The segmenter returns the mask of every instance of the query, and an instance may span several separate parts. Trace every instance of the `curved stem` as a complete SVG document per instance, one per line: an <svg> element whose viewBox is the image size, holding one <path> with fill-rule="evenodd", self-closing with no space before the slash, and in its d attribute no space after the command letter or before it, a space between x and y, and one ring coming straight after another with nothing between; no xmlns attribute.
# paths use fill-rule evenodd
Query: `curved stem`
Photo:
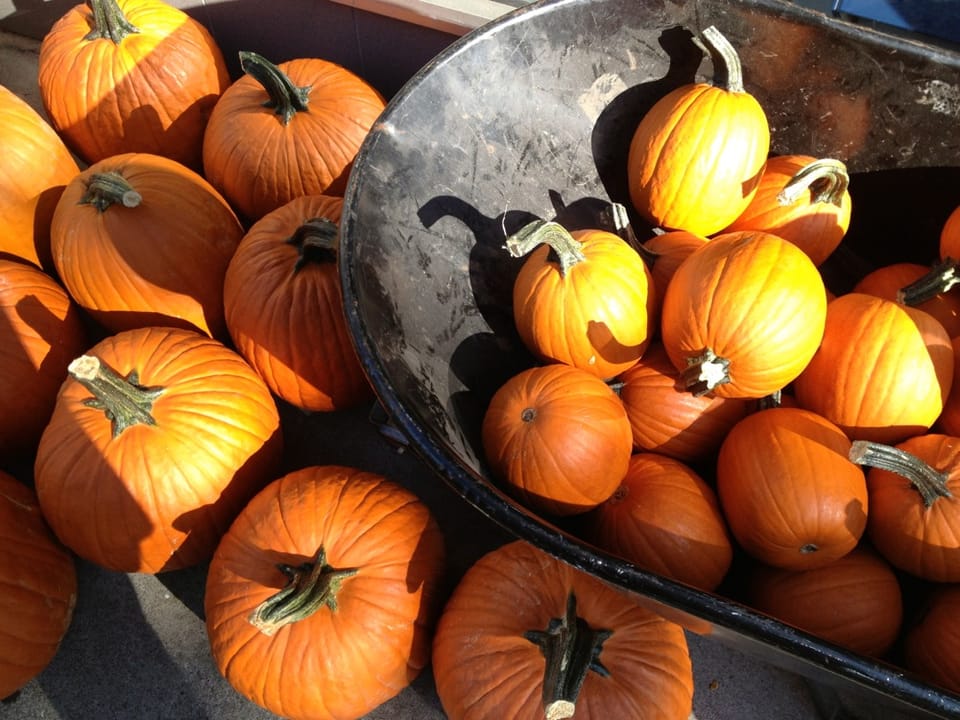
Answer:
<svg viewBox="0 0 960 720"><path fill-rule="evenodd" d="M286 242L298 248L298 258L294 266L294 273L298 272L309 263L335 263L337 259L339 228L337 224L326 218L320 217L306 220Z"/></svg>
<svg viewBox="0 0 960 720"><path fill-rule="evenodd" d="M545 658L545 671L542 694L546 720L559 720L573 717L577 698L588 672L592 670L604 677L609 676L609 672L602 664L599 659L603 644L613 633L609 630L594 630L576 612L576 597L571 591L568 596L564 617L550 620L545 630L531 630L523 634L525 638L539 647Z"/></svg>
<svg viewBox="0 0 960 720"><path fill-rule="evenodd" d="M505 246L512 257L521 257L531 252L541 244L546 244L555 252L559 260L561 276L565 276L573 266L587 259L582 251L582 244L578 241L564 228L559 223L540 220L535 220L522 228L517 232L506 239Z"/></svg>
<svg viewBox="0 0 960 720"><path fill-rule="evenodd" d="M337 611L337 595L344 580L356 574L358 569L336 569L326 564L325 548L320 547L312 563L308 562L295 566L280 564L276 567L289 579L284 587L255 608L248 618L249 622L265 635L272 635L283 626L305 619L325 605L332 611Z"/></svg>
<svg viewBox="0 0 960 720"><path fill-rule="evenodd" d="M652 266L660 254L648 249L638 239L634 231L625 206L620 203L612 202L600 212L601 222L609 228L611 232L616 234L638 253L648 266Z"/></svg>
<svg viewBox="0 0 960 720"><path fill-rule="evenodd" d="M950 257L946 257L930 269L925 275L901 289L897 292L896 299L901 304L914 307L934 298L948 291L960 281L960 273L958 273L958 262Z"/></svg>
<svg viewBox="0 0 960 720"><path fill-rule="evenodd" d="M97 409L102 409L111 421L113 437L117 437L127 428L136 424L154 425L155 421L151 413L154 401L164 392L163 388L141 386L138 381L138 373L132 370L125 379L94 356L84 355L72 361L68 367L68 373L93 394L93 398L86 400L84 404Z"/></svg>
<svg viewBox="0 0 960 720"><path fill-rule="evenodd" d="M728 359L717 356L711 348L705 348L698 356L687 358L687 366L681 373L681 379L685 388L696 396L701 396L709 392L719 385L731 382L729 367L730 363Z"/></svg>
<svg viewBox="0 0 960 720"><path fill-rule="evenodd" d="M239 51L241 69L256 79L264 88L270 99L264 103L264 107L272 108L286 126L296 113L307 110L311 86L298 87L275 65L257 53L249 51Z"/></svg>
<svg viewBox="0 0 960 720"><path fill-rule="evenodd" d="M128 208L138 207L142 200L142 196L135 190L123 176L116 172L110 171L101 173L94 173L87 184L85 194L80 198L80 203L93 205L98 211L103 212L112 205L118 204Z"/></svg>
<svg viewBox="0 0 960 720"><path fill-rule="evenodd" d="M826 202L840 207L849 185L849 176L845 164L840 161L832 159L818 159L800 169L788 182L777 196L778 203L782 206L790 205L796 202L808 189L812 196L809 204Z"/></svg>
<svg viewBox="0 0 960 720"><path fill-rule="evenodd" d="M714 73L713 84L730 92L741 93L745 91L743 83L742 67L740 59L735 49L722 33L714 26L710 26L702 31L700 38L695 40L699 46L709 53L713 61Z"/></svg>
<svg viewBox="0 0 960 720"><path fill-rule="evenodd" d="M87 0L87 4L90 8L93 16L93 27L83 40L109 39L118 46L127 35L140 33L139 29L128 21L120 8L116 0Z"/></svg>
<svg viewBox="0 0 960 720"><path fill-rule="evenodd" d="M878 443L859 440L853 442L848 456L851 461L860 465L865 465L895 473L909 480L920 494L925 507L929 509L939 497L950 498L952 494L946 485L949 475L937 470L917 456L895 447Z"/></svg>

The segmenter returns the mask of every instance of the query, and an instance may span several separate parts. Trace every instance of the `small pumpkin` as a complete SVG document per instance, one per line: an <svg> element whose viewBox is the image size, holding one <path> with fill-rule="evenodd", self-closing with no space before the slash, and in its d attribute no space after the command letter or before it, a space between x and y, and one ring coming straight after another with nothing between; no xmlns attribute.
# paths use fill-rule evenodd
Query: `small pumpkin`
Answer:
<svg viewBox="0 0 960 720"><path fill-rule="evenodd" d="M960 281L960 228L960 206L957 206L942 223L939 239L939 261L933 264L925 274L901 289L897 297L897 301L910 306L921 306L940 295L947 293Z"/></svg>
<svg viewBox="0 0 960 720"><path fill-rule="evenodd" d="M74 558L57 540L47 525L33 490L10 475L0 471L0 669L0 701L10 696L42 672L54 658L72 621L77 594L77 579Z"/></svg>
<svg viewBox="0 0 960 720"><path fill-rule="evenodd" d="M121 572L157 572L185 568L209 560L221 536L246 502L276 472L283 448L278 409L268 389L242 357L219 342L194 331L149 326L106 337L73 362L38 446L34 467L35 485L42 510L56 536L78 555L102 567Z"/></svg>
<svg viewBox="0 0 960 720"><path fill-rule="evenodd" d="M692 708L693 684L691 661L683 629L641 605L627 595L519 540L498 547L477 560L457 584L440 617L433 642L433 672L440 703L451 720L495 720L499 718L631 718L637 720L687 720Z"/></svg>
<svg viewBox="0 0 960 720"><path fill-rule="evenodd" d="M427 506L410 491L378 474L341 466L307 466L271 482L245 506L216 549L207 577L204 605L210 648L218 669L238 692L265 709L287 718L360 718L404 689L428 663L434 623L441 606L440 594L445 560L443 535Z"/></svg>
<svg viewBox="0 0 960 720"><path fill-rule="evenodd" d="M662 232L654 235L643 243L642 248L648 259L653 287L656 297L654 315L659 318L663 295L674 273L684 259L709 240L705 237L681 230Z"/></svg>
<svg viewBox="0 0 960 720"><path fill-rule="evenodd" d="M932 586L925 597L920 617L904 633L904 664L926 681L960 694L960 655L956 652L960 644L960 584Z"/></svg>
<svg viewBox="0 0 960 720"><path fill-rule="evenodd" d="M770 148L770 129L764 109L753 95L745 90L740 60L734 46L712 25L703 31L700 39L709 51L714 63L714 81L684 84L658 100L641 120L632 137L627 162L627 178L630 197L636 211L654 225L667 230L684 230L703 236L710 236L724 229L745 210L758 188Z"/></svg>
<svg viewBox="0 0 960 720"><path fill-rule="evenodd" d="M632 452L632 437L629 420L620 400L608 385L587 371L563 363L532 367L509 378L494 394L485 412L481 426L481 439L484 455L494 477L503 482L509 491L533 510L559 516L578 514L598 505L612 494L626 474Z"/></svg>
<svg viewBox="0 0 960 720"><path fill-rule="evenodd" d="M898 262L881 266L869 272L853 286L852 292L865 293L896 302L904 302L904 289L925 276L930 269L922 264L907 262ZM940 293L917 304L911 298L907 297L913 306L928 313L940 322L951 338L960 335L960 295L952 293Z"/></svg>

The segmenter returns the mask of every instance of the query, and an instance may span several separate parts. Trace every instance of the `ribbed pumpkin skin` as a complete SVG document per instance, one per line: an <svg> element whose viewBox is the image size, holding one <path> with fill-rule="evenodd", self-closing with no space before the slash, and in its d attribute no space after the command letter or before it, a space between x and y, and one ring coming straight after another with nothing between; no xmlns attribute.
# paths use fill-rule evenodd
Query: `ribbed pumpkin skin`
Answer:
<svg viewBox="0 0 960 720"><path fill-rule="evenodd" d="M894 443L928 430L940 415L952 385L954 357L950 339L942 325L926 313L877 297L860 293L848 293L832 301L827 312L827 321L822 344L794 385L796 399L801 406L823 415L842 428L849 438Z"/></svg>
<svg viewBox="0 0 960 720"><path fill-rule="evenodd" d="M108 330L115 332L151 325L165 325L196 329L222 340L227 338L223 307L223 280L227 267L245 231L224 198L198 174L181 164L153 154L131 153L109 157L85 169L66 188L57 207L51 229L51 246L55 268L72 298ZM102 212L88 204L80 204L88 182L96 173L117 172L143 197L139 206L129 208L115 203Z"/></svg>
<svg viewBox="0 0 960 720"><path fill-rule="evenodd" d="M731 532L743 549L756 559L767 564L791 570L804 570L823 566L847 554L858 544L867 524L868 500L864 472L848 458L851 442L838 427L818 415L800 408L782 407L760 411L747 416L730 431L719 451L716 470L717 493Z"/></svg>
<svg viewBox="0 0 960 720"><path fill-rule="evenodd" d="M0 136L3 148L3 160L0 164L0 256L7 254L24 259L40 267L50 269L49 240L49 227L55 206L64 188L79 172L79 167L61 139L43 117L26 102L6 87L0 86Z"/></svg>
<svg viewBox="0 0 960 720"><path fill-rule="evenodd" d="M142 386L166 388L151 409L155 424L134 424L113 438L112 426L104 411L86 404L93 394L72 377L62 386L55 409L39 443L34 470L38 498L49 523L62 542L81 556L105 568L122 572L157 572L187 567L209 560L219 540L243 505L276 472L282 451L278 410L267 388L241 356L212 339L192 331L172 328L142 328L107 337L87 352L124 377L135 370Z"/></svg>
<svg viewBox="0 0 960 720"><path fill-rule="evenodd" d="M678 230L661 233L656 235L644 242L644 247L657 255L650 267L651 277L656 298L655 307L656 317L659 317L663 295L674 273L679 266L694 250L699 249L708 239L696 234Z"/></svg>
<svg viewBox="0 0 960 720"><path fill-rule="evenodd" d="M906 631L904 643L904 654L906 666L930 682L960 694L960 653L956 652L960 644L960 585L946 585L934 587L926 600L924 611L918 622Z"/></svg>
<svg viewBox="0 0 960 720"><path fill-rule="evenodd" d="M729 570L732 560L732 545L715 492L695 471L680 461L657 453L643 452L632 456L628 472L614 495L588 514L585 535L589 541L648 570L707 591L715 590Z"/></svg>
<svg viewBox="0 0 960 720"><path fill-rule="evenodd" d="M34 266L19 262L0 259L0 381L0 457L33 451L54 406L59 388L67 376L67 365L88 346L87 333L78 309L61 286L51 277Z"/></svg>
<svg viewBox="0 0 960 720"><path fill-rule="evenodd" d="M744 92L733 92L704 82L677 88L659 100L641 120L631 142L627 165L630 198L636 210L655 226L668 230L684 230L703 236L712 235L724 229L742 213L756 192L769 151L770 131L764 110L753 96Z"/></svg>
<svg viewBox="0 0 960 720"><path fill-rule="evenodd" d="M900 290L927 274L930 268L922 264L903 262L882 266L870 272L858 281L851 291L873 295L892 301L897 301L897 295ZM960 336L960 295L949 293L941 293L915 307L930 314L942 324L951 338Z"/></svg>
<svg viewBox="0 0 960 720"><path fill-rule="evenodd" d="M654 304L655 300L650 273L639 254L617 235L606 231L590 229L571 232L586 259L574 265L565 275L561 275L559 263L551 259L551 249L544 244L532 251L518 273L513 285L513 309L516 328L526 346L544 362L562 362L579 368L602 378L611 378L636 363L649 344L655 325Z"/></svg>
<svg viewBox="0 0 960 720"><path fill-rule="evenodd" d="M661 318L662 342L675 367L681 371L707 348L728 361L730 382L716 386L712 392L719 397L761 398L785 387L798 376L815 353L823 335L826 316L826 292L820 273L807 255L794 245L769 233L746 231L719 235L689 256L676 271L665 293Z"/></svg>
<svg viewBox="0 0 960 720"><path fill-rule="evenodd" d="M594 630L612 630L612 635L604 641L598 661L610 672L609 678L588 671L577 701L575 718L630 718L634 720L686 720L691 712L693 690L691 661L682 629L634 602L628 596L520 541L514 541L484 555L467 571L449 599L438 624L433 643L433 672L443 709L452 720L495 720L499 718L544 718L541 695L545 662L539 647L523 636L526 631L545 630L552 618L563 617L569 593L575 594L577 614Z"/></svg>
<svg viewBox="0 0 960 720"><path fill-rule="evenodd" d="M245 235L228 266L224 283L224 304L227 327L236 347L278 397L304 410L321 412L347 408L372 397L372 391L356 354L344 314L336 257L309 262L295 270L300 255L297 247L288 241L306 220L321 217L339 223L343 198L316 195L297 198L263 217Z"/></svg>
<svg viewBox="0 0 960 720"><path fill-rule="evenodd" d="M205 592L205 615L212 653L219 670L241 694L278 715L290 718L351 720L360 717L397 694L413 680L429 661L432 632L442 602L438 591L444 572L444 538L425 504L406 489L374 473L338 466L313 466L297 470L269 484L244 509L221 542L210 565ZM247 618L254 609L284 586L286 580L276 563L295 565L312 561L322 546L328 565L339 569L356 568L358 573L344 579L336 596L336 611L324 605L308 617L281 627L271 636L261 633Z"/></svg>
<svg viewBox="0 0 960 720"><path fill-rule="evenodd" d="M76 571L73 556L59 544L46 524L33 491L10 475L0 471L0 699L7 698L43 671L53 659L72 620L77 591Z"/></svg>
<svg viewBox="0 0 960 720"><path fill-rule="evenodd" d="M562 364L531 367L510 378L493 396L482 421L481 431L484 454L496 478L531 509L557 515L570 515L586 511L608 498L615 490L626 473L632 451L632 435L625 408L607 383L585 371Z"/></svg>
<svg viewBox="0 0 960 720"><path fill-rule="evenodd" d="M147 152L170 157L198 171L201 167L201 148L204 130L212 108L231 80L222 53L204 26L181 10L160 0L117 0L123 14L140 32L127 35L118 45L108 38L84 39L94 27L90 5L81 2L68 11L49 29L40 46L38 79L42 100L51 122L72 150L90 164L113 155L130 152Z"/></svg>
<svg viewBox="0 0 960 720"><path fill-rule="evenodd" d="M204 174L247 220L254 221L298 196L319 194L342 195L357 151L385 106L382 96L362 79L344 68L319 58L300 58L276 65L298 87L312 86L307 112L297 112L286 126L272 109L262 106L269 96L262 85L250 75L241 76L223 94L212 113L205 134L203 149Z"/></svg>

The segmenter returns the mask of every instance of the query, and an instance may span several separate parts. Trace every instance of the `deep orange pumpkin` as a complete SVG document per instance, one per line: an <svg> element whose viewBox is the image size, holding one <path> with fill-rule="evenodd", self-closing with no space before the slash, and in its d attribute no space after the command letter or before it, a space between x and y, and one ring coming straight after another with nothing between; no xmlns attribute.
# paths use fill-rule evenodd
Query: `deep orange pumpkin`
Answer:
<svg viewBox="0 0 960 720"><path fill-rule="evenodd" d="M693 689L692 667L683 629L635 602L631 597L519 540L489 552L466 571L443 610L433 642L433 671L442 708L452 720L495 720L499 718L630 718L634 720L686 720L691 713ZM576 650L571 647L575 630L581 644ZM570 681L583 671L582 685ZM570 684L572 693L558 688Z"/></svg>
<svg viewBox="0 0 960 720"><path fill-rule="evenodd" d="M904 640L904 661L907 667L929 682L960 694L960 653L956 652L960 644L960 584L936 586L930 589L923 605L922 613L917 621L906 630Z"/></svg>
<svg viewBox="0 0 960 720"><path fill-rule="evenodd" d="M700 248L708 239L702 236L680 230L658 233L643 243L643 249L651 258L648 262L650 269L654 292L656 297L653 314L659 317L663 296L668 285L674 273L681 263L695 250Z"/></svg>
<svg viewBox="0 0 960 720"><path fill-rule="evenodd" d="M79 555L105 568L123 572L157 572L183 568L209 560L220 537L249 498L275 474L283 449L276 403L261 379L237 353L198 332L173 328L140 328L105 338L73 363L38 447L34 469L37 492L45 516L60 540Z"/></svg>
<svg viewBox="0 0 960 720"><path fill-rule="evenodd" d="M892 301L901 302L904 288L924 277L929 271L928 266L909 262L899 262L881 266L871 271L855 284L851 291L873 295ZM942 324L951 338L960 335L960 295L953 293L940 293L914 306L931 315Z"/></svg>
<svg viewBox="0 0 960 720"><path fill-rule="evenodd" d="M441 607L440 587L444 569L444 537L426 505L407 489L375 473L339 466L308 466L270 483L244 508L216 550L208 572L204 602L208 636L216 666L236 690L265 709L288 718L359 718L401 691L428 663L434 623Z"/></svg>
<svg viewBox="0 0 960 720"><path fill-rule="evenodd" d="M72 150L90 164L119 153L142 152L167 156L200 171L203 133L214 104L231 80L220 49L205 26L182 10L160 0L89 0L68 10L48 31L40 45L38 82L44 106L51 122Z"/></svg>
<svg viewBox="0 0 960 720"><path fill-rule="evenodd" d="M0 700L7 698L43 671L56 655L63 637L71 624L77 593L77 578L73 556L58 542L44 520L34 492L28 486L0 470Z"/></svg>
<svg viewBox="0 0 960 720"><path fill-rule="evenodd" d="M934 424L932 429L943 434L960 437L960 334L952 339L951 344L954 354L954 367L953 376L955 380L951 385L950 391L945 400L943 409Z"/></svg>

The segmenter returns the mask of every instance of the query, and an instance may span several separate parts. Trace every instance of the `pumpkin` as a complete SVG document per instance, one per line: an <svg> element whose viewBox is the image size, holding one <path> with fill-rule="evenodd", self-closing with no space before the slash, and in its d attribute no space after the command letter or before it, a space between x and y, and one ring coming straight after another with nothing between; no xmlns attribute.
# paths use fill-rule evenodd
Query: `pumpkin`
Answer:
<svg viewBox="0 0 960 720"><path fill-rule="evenodd" d="M714 82L686 83L660 98L642 118L632 136L627 161L627 179L630 198L637 212L655 226L668 230L684 230L703 236L710 236L724 229L744 211L757 191L770 147L770 131L765 111L756 98L744 89L741 63L735 49L714 26L703 31L701 41L709 50L714 63Z"/></svg>
<svg viewBox="0 0 960 720"><path fill-rule="evenodd" d="M637 362L649 344L655 321L650 273L641 256L619 236L606 230L592 229L569 232L555 222L534 221L506 240L506 247L513 257L528 256L514 280L512 300L515 326L525 346L544 363L567 363L602 378L611 378Z"/></svg>
<svg viewBox="0 0 960 720"><path fill-rule="evenodd" d="M844 556L855 548L866 529L868 506L867 486L863 470L848 458L852 443L839 427L815 413L797 407L777 407L749 414L731 429L719 450L716 468L716 487L722 510L735 540L753 558L769 565L790 570L807 570L823 566Z"/></svg>
<svg viewBox="0 0 960 720"><path fill-rule="evenodd" d="M239 693L275 714L288 718L360 718L407 686L428 663L434 623L441 607L440 592L444 568L444 537L426 505L410 491L378 474L341 466L307 466L270 483L250 501L222 539L209 566L204 601L206 624L211 650L218 669Z"/></svg>
<svg viewBox="0 0 960 720"><path fill-rule="evenodd" d="M77 594L77 575L73 557L56 539L45 522L34 492L12 476L0 471L0 701L10 696L42 672L53 659L71 623Z"/></svg>
<svg viewBox="0 0 960 720"><path fill-rule="evenodd" d="M223 306L223 280L226 268L244 234L243 226L222 196L198 174L178 162L153 154L131 153L109 157L85 169L66 187L54 214L51 230L51 246L55 268L72 298L108 331L117 332L147 325L163 325L194 329L225 341L227 335Z"/></svg>
<svg viewBox="0 0 960 720"><path fill-rule="evenodd" d="M114 571L154 573L194 566L209 559L223 533L246 502L274 474L281 456L282 444L277 407L266 386L239 354L203 334L183 329L149 327L108 336L70 364L69 373L39 443L33 470L40 505L52 529L65 545L90 562Z"/></svg>
<svg viewBox="0 0 960 720"><path fill-rule="evenodd" d="M723 398L712 394L696 395L687 391L682 385L678 374L660 342L653 342L638 363L618 376L616 387L629 419L635 448L669 456L685 462L701 462L713 457L730 428L747 414L749 401L737 398Z"/></svg>
<svg viewBox="0 0 960 720"><path fill-rule="evenodd" d="M895 446L859 441L851 449L851 459L868 467L867 478L870 508L867 532L874 546L894 566L917 577L936 582L960 582L960 438L934 433L927 433L907 439Z"/></svg>
<svg viewBox="0 0 960 720"><path fill-rule="evenodd" d="M682 628L641 605L630 596L550 556L519 539L502 545L479 558L458 582L440 617L433 641L433 670L437 692L446 715L453 720L494 720L498 718L630 718L634 720L686 720L691 713L693 688L690 656Z"/></svg>
<svg viewBox="0 0 960 720"><path fill-rule="evenodd" d="M655 296L654 309L652 313L655 317L659 317L664 293L673 275L683 260L695 250L700 248L708 239L696 234L681 230L662 232L654 235L643 243L642 248L649 258L648 263Z"/></svg>
<svg viewBox="0 0 960 720"><path fill-rule="evenodd" d="M942 225L939 239L939 261L933 264L926 273L901 289L897 296L898 301L910 306L920 306L949 291L960 281L960 272L958 272L958 260L960 260L960 206L957 206L948 216Z"/></svg>
<svg viewBox="0 0 960 720"><path fill-rule="evenodd" d="M951 344L954 354L954 364L953 377L957 380L952 383L943 408L932 429L943 434L960 437L960 335L951 339Z"/></svg>
<svg viewBox="0 0 960 720"><path fill-rule="evenodd" d="M904 300L904 289L927 274L929 268L922 264L907 262L897 262L879 267L869 272L853 286L852 291L872 295L900 303ZM960 335L960 296L953 293L941 293L913 306L930 314L942 324L951 338ZM913 298L906 298L912 302Z"/></svg>
<svg viewBox="0 0 960 720"><path fill-rule="evenodd" d="M805 368L821 343L827 314L826 292L822 277L810 258L800 248L777 236L759 230L720 234L694 252L678 267L664 295L661 317L661 340L675 368L682 373L684 387L698 395L710 392L720 397L761 398L788 386Z"/></svg>
<svg viewBox="0 0 960 720"><path fill-rule="evenodd" d="M344 314L337 263L339 226L342 198L318 195L299 197L263 217L244 236L227 268L224 283L224 308L227 327L236 347L260 375L274 394L296 407L309 411L330 411L350 407L373 396L354 347Z"/></svg>
<svg viewBox="0 0 960 720"><path fill-rule="evenodd" d="M314 194L342 195L357 151L386 104L380 93L359 76L336 64L320 58L298 58L276 65L254 52L241 51L240 61L244 74L225 91L212 112L205 133L203 147L203 173L247 220L254 221L298 196Z"/></svg>
<svg viewBox="0 0 960 720"><path fill-rule="evenodd" d="M752 607L785 623L860 654L875 657L884 656L897 640L903 619L903 601L899 580L890 565L868 546L862 544L846 555L822 567L806 570L794 571L755 564L748 573L746 600Z"/></svg>
<svg viewBox="0 0 960 720"><path fill-rule="evenodd" d="M0 457L32 453L53 409L59 388L67 376L67 365L88 346L87 331L78 309L61 286L55 280L35 266L20 262L0 259L0 395Z"/></svg>
<svg viewBox="0 0 960 720"><path fill-rule="evenodd" d="M52 268L49 247L49 229L54 209L64 188L79 172L77 163L55 131L37 111L12 91L0 84L0 133L2 133L3 159L0 163L0 255L23 259L47 270Z"/></svg>
<svg viewBox="0 0 960 720"><path fill-rule="evenodd" d="M598 547L618 555L642 568L706 591L716 590L732 564L732 545L715 492L695 471L683 462L657 453L643 452L633 455L626 475L613 495L585 516L583 537Z"/></svg>
<svg viewBox="0 0 960 720"><path fill-rule="evenodd" d="M563 363L528 368L510 377L493 395L482 419L481 441L484 454L493 476L503 482L508 490L530 508L544 513L561 516L584 512L606 500L617 488L627 471L632 451L632 435L626 411L613 390L605 382L588 372Z"/></svg>
<svg viewBox="0 0 960 720"><path fill-rule="evenodd" d="M768 159L757 190L748 206L724 231L760 230L778 235L800 247L817 266L821 265L840 244L849 227L852 206L849 191L849 176L843 162L832 159L793 154L776 156Z"/></svg>
<svg viewBox="0 0 960 720"><path fill-rule="evenodd" d="M850 438L894 443L929 430L940 414L952 385L954 359L951 341L942 325L925 312L877 297L860 293L847 293L833 300L828 306L826 324L821 345L794 384L794 393L799 405L822 415L840 427Z"/></svg>
<svg viewBox="0 0 960 720"><path fill-rule="evenodd" d="M904 633L904 665L927 681L960 694L960 655L956 652L960 643L960 585L953 584L936 586L930 589L924 601L921 615Z"/></svg>
<svg viewBox="0 0 960 720"><path fill-rule="evenodd" d="M203 25L184 11L160 0L89 0L71 8L53 24L41 42L38 63L38 82L43 105L51 122L69 147L89 164L120 153L141 152L167 156L199 171L204 128L216 101L231 81L221 50Z"/></svg>

